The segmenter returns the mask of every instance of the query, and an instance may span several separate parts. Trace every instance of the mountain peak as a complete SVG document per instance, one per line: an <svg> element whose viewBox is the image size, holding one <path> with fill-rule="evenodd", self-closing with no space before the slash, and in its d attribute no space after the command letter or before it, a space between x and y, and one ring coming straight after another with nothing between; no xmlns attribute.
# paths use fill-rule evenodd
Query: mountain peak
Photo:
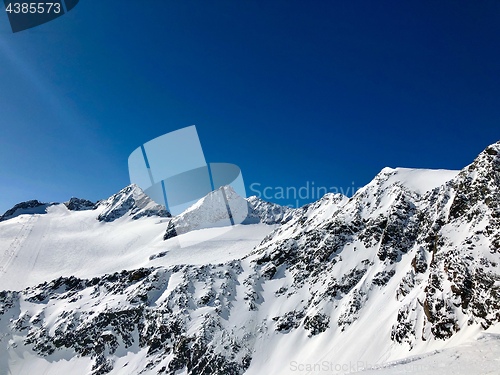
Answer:
<svg viewBox="0 0 500 375"><path fill-rule="evenodd" d="M500 154L500 141L498 141L488 146L485 150L485 152L491 155L496 155Z"/></svg>
<svg viewBox="0 0 500 375"><path fill-rule="evenodd" d="M246 199L248 204L248 215L243 224L262 223L271 225L284 223L291 219L294 213L297 209L262 200L256 196L252 196Z"/></svg>
<svg viewBox="0 0 500 375"><path fill-rule="evenodd" d="M63 204L71 211L76 211L91 210L96 208L96 203L92 202L88 200L74 197L73 197L68 201Z"/></svg>
<svg viewBox="0 0 500 375"><path fill-rule="evenodd" d="M403 168L400 167L394 168L387 167L382 169L372 181L366 186L359 191L362 191L375 188L380 191L384 191L396 187L403 188L418 195L422 195L440 186L456 177L460 171L439 169L425 169Z"/></svg>
<svg viewBox="0 0 500 375"><path fill-rule="evenodd" d="M131 184L98 205L104 208L97 218L100 221L110 222L120 218L130 216L134 220L138 219L145 216L150 216L171 217L170 213L165 208L165 207L156 203L143 192L141 188L134 184Z"/></svg>
<svg viewBox="0 0 500 375"><path fill-rule="evenodd" d="M277 204L264 201L254 196L246 199L237 194L231 186L223 186L209 193L182 213L174 217L170 222L164 237L165 240L193 230L236 224L253 224L262 223L270 225L278 224L288 219L293 210L292 208L281 206Z"/></svg>
<svg viewBox="0 0 500 375"><path fill-rule="evenodd" d="M475 218L479 219L485 208L489 209L495 218L500 216L500 206L499 202L500 192L500 142L497 142L489 146L482 152L476 158L472 163L463 169L453 181L454 194L450 209L450 217L455 219L465 215L469 221ZM500 239L497 239L495 243L500 244ZM482 206L483 210L478 210L478 206Z"/></svg>
<svg viewBox="0 0 500 375"><path fill-rule="evenodd" d="M490 168L494 170L500 170L500 141L499 141L485 148L468 167L464 168L468 172L480 169L485 169Z"/></svg>
<svg viewBox="0 0 500 375"><path fill-rule="evenodd" d="M27 200L29 201L22 202L17 204L10 209L5 212L0 218L0 222L25 214L41 214L46 213L47 207L57 204L58 203L43 203L37 200Z"/></svg>

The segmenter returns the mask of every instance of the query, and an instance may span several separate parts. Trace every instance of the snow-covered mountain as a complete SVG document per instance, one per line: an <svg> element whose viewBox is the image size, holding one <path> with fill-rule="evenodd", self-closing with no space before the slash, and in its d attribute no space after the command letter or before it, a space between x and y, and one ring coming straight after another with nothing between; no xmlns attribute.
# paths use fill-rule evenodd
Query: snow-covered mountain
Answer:
<svg viewBox="0 0 500 375"><path fill-rule="evenodd" d="M24 214L37 214L46 213L47 208L57 203L43 203L36 200L31 200L17 204L13 207L5 212L4 214L0 216L0 222L6 220L11 219Z"/></svg>
<svg viewBox="0 0 500 375"><path fill-rule="evenodd" d="M178 235L201 229L219 227L226 227L230 228L233 223L254 224L261 223L271 225L280 224L291 218L295 210L291 208L264 201L254 196L245 199L240 196L229 186L224 186L210 193L179 215L175 217L170 221L166 232L164 236L165 241Z"/></svg>
<svg viewBox="0 0 500 375"><path fill-rule="evenodd" d="M237 257L245 255L274 229L281 216L277 215L276 223L270 219L277 205L252 198L248 199L250 224L224 228L217 227L217 223L209 213L206 197L180 216L172 218L165 208L156 204L137 185L130 185L107 199L94 203L83 199L73 198L62 204L31 201L20 203L3 215L5 219L0 224L0 289L20 289L62 276L92 277L126 269L164 264L178 264L187 263L201 264L228 260L227 255ZM182 235L182 242L177 238L167 241L162 240L173 222L180 225L186 222L185 217L191 218L194 225L184 231L199 230ZM229 193L232 189L226 188L231 201L248 203L245 199ZM251 208L259 202L260 211L256 212ZM282 208L282 212L290 212L289 208ZM186 243L191 245L185 251ZM261 221L257 215L262 215Z"/></svg>
<svg viewBox="0 0 500 375"><path fill-rule="evenodd" d="M172 215L162 206L156 203L152 200L136 185L132 184L111 197L105 201L99 203L102 209L97 218L100 221L111 222L117 219L129 215L134 221L144 216L151 217L149 216L169 217Z"/></svg>
<svg viewBox="0 0 500 375"><path fill-rule="evenodd" d="M299 209L281 208L253 197L245 200L224 189L233 207L247 207L249 221L227 230L210 211L216 195L206 197L174 219L150 203L133 185L89 210L69 211L66 205L50 205L44 214L10 214L0 224L0 287L0 369L0 373L89 374L279 374L346 373L367 370L367 374L438 373L439 361L450 362L458 355L477 359L466 346L492 350L475 369L480 373L495 373L500 347L497 339L500 327L500 142L490 146L460 172L386 168L351 198L332 194ZM179 240L192 238L194 246L179 246ZM414 363L413 372L401 366ZM170 228L185 228L173 233Z"/></svg>

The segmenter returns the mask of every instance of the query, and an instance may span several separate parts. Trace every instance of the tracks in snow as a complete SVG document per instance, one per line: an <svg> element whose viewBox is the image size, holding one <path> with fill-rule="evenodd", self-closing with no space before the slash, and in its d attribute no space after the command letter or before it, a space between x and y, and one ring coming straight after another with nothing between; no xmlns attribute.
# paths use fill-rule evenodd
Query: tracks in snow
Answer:
<svg viewBox="0 0 500 375"><path fill-rule="evenodd" d="M38 218L38 215L30 215L26 221L22 225L18 233L12 242L6 250L1 254L0 261L0 273L6 273L9 266L15 258L19 250L24 242L32 232L34 225Z"/></svg>

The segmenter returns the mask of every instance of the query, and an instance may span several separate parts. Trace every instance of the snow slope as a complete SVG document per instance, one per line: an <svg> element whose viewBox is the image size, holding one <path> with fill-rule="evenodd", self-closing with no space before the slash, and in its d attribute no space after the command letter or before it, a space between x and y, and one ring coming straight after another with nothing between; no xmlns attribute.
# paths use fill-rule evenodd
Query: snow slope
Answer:
<svg viewBox="0 0 500 375"><path fill-rule="evenodd" d="M174 238L164 241L163 236L170 220L161 212L162 217L151 213L155 206L154 202L146 202L147 196L138 197L139 207L123 203L129 201L130 195L143 193L134 188L124 195L123 191L103 202L94 210L70 211L65 204L57 204L45 207L43 213L22 214L0 223L0 290L18 290L63 276L74 276L84 278L89 278L126 269L163 265L221 263L247 255L275 226L258 223L251 225L237 225L229 228L210 228L191 232L182 236L182 247L178 238ZM147 211L151 216L143 215Z"/></svg>
<svg viewBox="0 0 500 375"><path fill-rule="evenodd" d="M497 329L478 334L476 338L470 341L453 347L413 356L381 366L374 366L364 363L354 364L353 368L360 367L350 374L369 375L401 375L405 374L426 375L469 375L473 374L488 375L498 375L500 372L500 329ZM327 364L325 368L329 366L331 369L331 364ZM493 331L497 333L487 332Z"/></svg>
<svg viewBox="0 0 500 375"><path fill-rule="evenodd" d="M397 168L390 168L386 167L377 175L378 179L383 180L383 187L388 187L397 184L417 193L417 194L422 195L442 185L456 177L459 171L437 169L439 170L423 169Z"/></svg>

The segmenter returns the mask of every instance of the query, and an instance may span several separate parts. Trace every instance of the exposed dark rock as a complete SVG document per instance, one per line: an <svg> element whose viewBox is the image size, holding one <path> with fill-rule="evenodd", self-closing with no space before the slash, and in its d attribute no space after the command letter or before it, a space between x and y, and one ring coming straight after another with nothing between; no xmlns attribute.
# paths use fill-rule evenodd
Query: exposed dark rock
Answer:
<svg viewBox="0 0 500 375"><path fill-rule="evenodd" d="M36 200L28 200L30 201L22 202L17 204L13 207L5 212L0 218L0 222L16 217L23 214L42 214L46 213L46 208L57 203L43 203Z"/></svg>
<svg viewBox="0 0 500 375"><path fill-rule="evenodd" d="M64 203L67 208L72 211L92 210L96 208L96 203L89 201L89 200L72 197L69 201Z"/></svg>

